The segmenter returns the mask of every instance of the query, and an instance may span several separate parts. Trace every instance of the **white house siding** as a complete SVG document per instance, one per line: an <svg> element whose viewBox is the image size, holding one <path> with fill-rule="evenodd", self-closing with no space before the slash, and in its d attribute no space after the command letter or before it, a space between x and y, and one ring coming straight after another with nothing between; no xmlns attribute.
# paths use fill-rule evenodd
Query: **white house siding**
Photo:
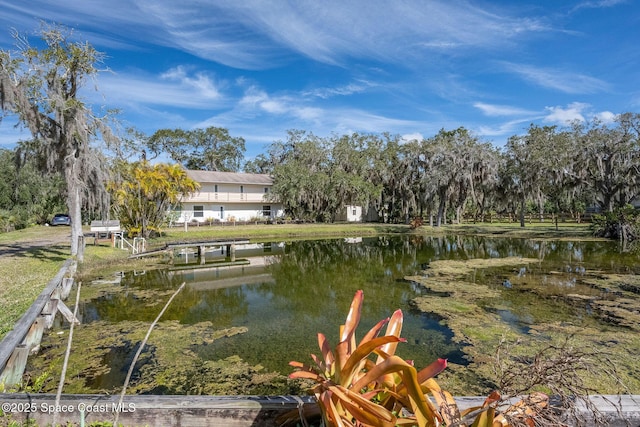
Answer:
<svg viewBox="0 0 640 427"><path fill-rule="evenodd" d="M339 212L336 217L336 221L358 222L362 222L363 218L362 210L363 212L362 206L352 205L345 205Z"/></svg>
<svg viewBox="0 0 640 427"><path fill-rule="evenodd" d="M195 171L187 170L188 177L200 183L200 188L199 192L184 200L181 209L178 213L177 222L191 221L206 222L210 220L227 222L231 220L240 221L247 221L253 219L272 219L283 215L282 204L268 200L268 195L273 184L271 177L267 175L206 171Z"/></svg>
<svg viewBox="0 0 640 427"><path fill-rule="evenodd" d="M361 222L362 220L362 207L360 206L349 205L347 206L346 207L346 211L347 221L350 222Z"/></svg>

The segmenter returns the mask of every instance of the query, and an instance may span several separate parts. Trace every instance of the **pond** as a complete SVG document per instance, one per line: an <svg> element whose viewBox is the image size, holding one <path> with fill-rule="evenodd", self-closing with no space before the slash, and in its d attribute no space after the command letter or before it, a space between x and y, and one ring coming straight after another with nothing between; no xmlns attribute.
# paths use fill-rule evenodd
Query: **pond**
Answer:
<svg viewBox="0 0 640 427"><path fill-rule="evenodd" d="M323 332L333 344L357 289L364 289L364 307L358 337L399 307L404 313L403 335L408 342L399 346L397 354L421 367L442 356L454 366L465 367L474 361L475 336L450 318L451 309L459 304L472 304L502 328L527 336L538 325L558 323L584 328L612 328L616 333L638 335L635 329L602 314L601 305L638 296L634 280L624 280L627 288L609 277L634 278L640 271L635 254L619 254L614 243L599 241L578 242L454 236L384 236L369 238L315 240L238 245L233 254L225 247L211 247L202 260L195 253L183 250L167 269L124 272L115 277L103 277L83 285L80 313L82 324L74 334L75 357L70 366L71 378L67 393L118 392L140 341L170 295L183 281L188 284L169 306L136 367L130 392L162 394L285 394L299 391L285 377L290 371L289 360L310 361L310 353L318 354L316 332ZM32 377L55 371L66 345L66 334L51 333L43 343L43 354L29 363ZM485 265L477 260L497 261Z"/></svg>

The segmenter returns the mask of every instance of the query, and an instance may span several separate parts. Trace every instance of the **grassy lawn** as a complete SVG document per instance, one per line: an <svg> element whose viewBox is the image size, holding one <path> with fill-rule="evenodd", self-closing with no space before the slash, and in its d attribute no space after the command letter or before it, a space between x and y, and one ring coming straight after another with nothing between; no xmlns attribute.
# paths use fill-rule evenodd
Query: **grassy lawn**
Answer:
<svg viewBox="0 0 640 427"><path fill-rule="evenodd" d="M274 238L282 239L303 238L339 237L348 236L368 236L384 234L406 233L411 231L407 225L381 224L362 224L358 223L318 224L296 224L250 225L200 226L196 227L190 226L186 232L182 226L163 230L166 236L154 239L149 243L149 247L158 247L171 242L205 241L226 238L246 238L258 241Z"/></svg>
<svg viewBox="0 0 640 427"><path fill-rule="evenodd" d="M187 231L180 227L168 229L163 237L151 240L148 244L149 249L162 247L171 242L203 241L227 238L248 238L258 242L273 239L290 239L357 236L371 236L384 234L417 233L427 235L450 234L468 234L536 238L588 238L590 234L587 224L560 223L559 232L551 222L534 223L521 228L518 223L508 223L448 225L438 228L425 226L413 231L407 225L373 224L310 224L211 226L189 227ZM0 301L0 340L9 331L57 272L69 255L69 227L38 227L0 234L0 293L3 297ZM122 269L124 265L153 262L149 260L128 260L128 252L110 247L106 240L96 247L89 238L85 253L85 262L78 270L85 274L97 269L101 270L110 267L116 270ZM58 242L52 244L47 241Z"/></svg>
<svg viewBox="0 0 640 427"><path fill-rule="evenodd" d="M589 223L584 223L578 224L574 222L559 223L557 231L554 223L548 221L546 222L527 222L524 228L520 226L519 222L505 222L483 223L468 223L447 225L439 228L426 226L420 229L423 233L430 234L445 233L449 234L482 235L488 235L510 237L535 238L550 238L554 239L571 238L593 238Z"/></svg>
<svg viewBox="0 0 640 427"><path fill-rule="evenodd" d="M45 239L51 239L55 241L64 241L69 232L69 228L40 227L40 226L14 232L0 234L0 293L2 297L0 301L0 339L10 331L15 323L43 290L45 286L56 274L64 262L70 256L69 243L51 244L43 243L35 246L34 242Z"/></svg>

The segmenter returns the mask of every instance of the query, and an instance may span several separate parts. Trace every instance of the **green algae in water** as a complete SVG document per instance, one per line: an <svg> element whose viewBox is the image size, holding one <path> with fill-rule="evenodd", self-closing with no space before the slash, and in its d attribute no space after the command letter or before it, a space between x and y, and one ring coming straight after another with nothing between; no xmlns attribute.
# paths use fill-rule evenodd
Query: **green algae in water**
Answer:
<svg viewBox="0 0 640 427"><path fill-rule="evenodd" d="M182 280L190 275L191 282L170 306L137 367L131 393L250 394L250 390L274 394L292 393L295 386L287 381L290 360L309 360L309 353L318 353L316 332L323 332L334 344L355 290L364 289L365 299L359 337L378 321L400 307L406 316L403 334L409 342L398 347L398 353L421 367L440 357L450 357L450 369L442 376L456 386L456 394L480 393L492 383L487 368L502 337L515 340L524 336L559 337L561 328L547 325L576 325L592 333L604 327L600 318L565 298L575 292L591 295L600 293L590 281L591 271L628 276L638 273L635 258L615 252L615 246L604 242L537 241L516 239L447 236L410 238L380 237L357 240L319 240L272 244L262 266L239 265L233 278L220 268L216 274L195 269L190 273L168 269L130 272L109 284L83 285L82 328L91 331L83 341L86 349L74 369L69 392L97 392L120 386L122 370L150 323ZM58 362L62 350L47 348L33 374ZM610 324L624 345L631 343L624 330ZM561 282L576 277L576 285L562 293ZM242 332L205 340L206 335L231 330ZM621 362L632 375L639 370L632 361ZM449 272L436 268L447 261L454 268ZM586 268L587 274L576 274L575 267ZM618 351L618 347L610 344L608 349Z"/></svg>

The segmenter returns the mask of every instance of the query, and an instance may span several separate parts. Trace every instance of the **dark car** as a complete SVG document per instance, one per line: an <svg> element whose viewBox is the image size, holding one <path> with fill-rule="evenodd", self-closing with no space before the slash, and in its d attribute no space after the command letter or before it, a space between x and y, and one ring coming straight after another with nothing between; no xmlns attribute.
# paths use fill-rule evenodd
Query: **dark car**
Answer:
<svg viewBox="0 0 640 427"><path fill-rule="evenodd" d="M71 224L71 220L69 216L65 214L55 214L50 223L51 226L55 226L62 225L70 226Z"/></svg>

